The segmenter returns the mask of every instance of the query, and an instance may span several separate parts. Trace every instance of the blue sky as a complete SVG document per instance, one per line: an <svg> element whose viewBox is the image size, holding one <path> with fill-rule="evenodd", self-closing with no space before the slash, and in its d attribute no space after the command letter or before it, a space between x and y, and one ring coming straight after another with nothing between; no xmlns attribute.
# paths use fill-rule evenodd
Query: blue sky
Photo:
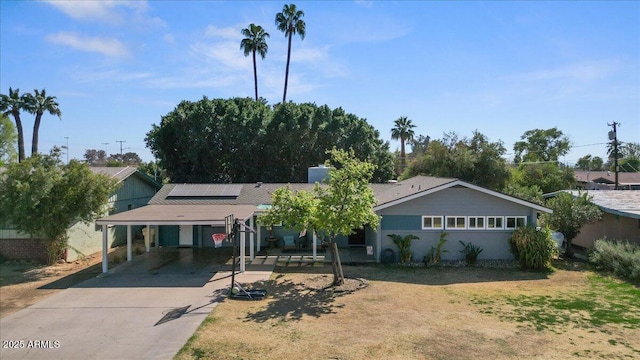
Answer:
<svg viewBox="0 0 640 360"><path fill-rule="evenodd" d="M621 122L618 134L620 141L640 142L640 2L545 2L298 1L296 6L305 12L306 39L294 38L287 100L339 107L366 119L389 141L393 120L405 115L417 125L415 133L440 138L452 130L467 138L476 129L493 141L502 140L511 155L514 144L526 130L557 127L568 135L574 147L563 160L570 164L586 153L606 158L607 123ZM275 14L283 9L284 2L251 1L0 1L0 92L7 94L10 86L25 92L44 88L59 101L63 119L45 114L40 130L40 151L48 151L53 145L70 145L69 157L81 159L86 149L106 149L109 154L120 152L119 139L126 151L137 152L146 162L153 159L144 142L145 134L182 100L198 101L205 95L210 98L253 97L252 61L239 50L240 30L254 22L270 33L267 58L258 61L259 93L272 105L282 100L287 41L274 25ZM30 152L33 117L24 113L26 151ZM400 147L398 141L391 141L392 151Z"/></svg>

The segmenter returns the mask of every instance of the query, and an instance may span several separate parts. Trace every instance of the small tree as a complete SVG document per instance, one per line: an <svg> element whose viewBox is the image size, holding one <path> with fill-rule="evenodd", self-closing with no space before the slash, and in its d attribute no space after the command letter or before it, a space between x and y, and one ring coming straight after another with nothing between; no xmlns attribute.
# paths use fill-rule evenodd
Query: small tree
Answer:
<svg viewBox="0 0 640 360"><path fill-rule="evenodd" d="M412 240L416 240L420 238L414 234L409 234L403 237L403 236L396 234L388 234L387 236L391 238L398 247L399 251L400 263L403 264L410 264L412 261L412 257L411 246Z"/></svg>
<svg viewBox="0 0 640 360"><path fill-rule="evenodd" d="M377 228L379 218L372 209L376 202L373 191L368 184L375 168L372 164L358 160L352 150L348 152L334 148L330 152L331 160L325 164L332 169L326 186L316 185L313 191L300 191L293 193L289 187L279 188L272 196L272 207L264 214L259 217L259 223L267 226L276 223L282 222L284 227L293 228L297 230L311 229L317 233L323 233L329 237L328 246L330 253L335 286L345 282L335 236L342 235L349 235L357 228L362 228L366 225Z"/></svg>
<svg viewBox="0 0 640 360"><path fill-rule="evenodd" d="M105 175L93 174L86 165L74 160L64 166L59 157L61 151L55 147L50 155L36 154L20 163L10 163L0 178L0 219L20 232L43 239L47 248L49 264L58 260L67 243L67 230L76 223L81 221L87 223L94 220L105 212L109 195L115 187L115 181Z"/></svg>
<svg viewBox="0 0 640 360"><path fill-rule="evenodd" d="M576 197L566 192L562 192L547 202L547 207L553 210L553 214L544 214L543 221L551 228L564 234L566 244L565 257L573 257L572 245L572 241L579 233L581 228L586 224L596 222L601 218L602 213L598 207L591 202L591 198L585 193L579 193Z"/></svg>

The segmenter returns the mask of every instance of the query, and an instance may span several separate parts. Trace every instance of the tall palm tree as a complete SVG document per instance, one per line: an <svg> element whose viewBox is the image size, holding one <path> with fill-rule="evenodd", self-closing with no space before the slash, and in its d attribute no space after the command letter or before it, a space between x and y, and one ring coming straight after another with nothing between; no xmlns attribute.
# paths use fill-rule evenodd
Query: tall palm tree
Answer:
<svg viewBox="0 0 640 360"><path fill-rule="evenodd" d="M258 102L258 81L257 77L256 54L257 53L264 59L268 50L268 46L266 42L266 38L270 37L269 33L265 32L261 26L251 23L248 28L242 29L242 35L246 37L241 42L240 47L244 52L245 57L251 53L253 58L254 81L255 89L255 98Z"/></svg>
<svg viewBox="0 0 640 360"><path fill-rule="evenodd" d="M46 91L44 88L41 92L36 89L34 91L35 95L29 94L25 94L25 104L24 109L30 113L36 115L34 123L32 142L32 155L38 154L38 147L39 127L41 122L41 118L44 112L61 117L61 112L59 108L59 105L55 96L46 96Z"/></svg>
<svg viewBox="0 0 640 360"><path fill-rule="evenodd" d="M413 128L417 127L412 122L412 120L408 119L405 115L393 121L395 126L391 129L391 135L392 139L397 140L399 139L401 144L401 172L405 169L406 162L405 155L405 142L408 141L413 140L415 134Z"/></svg>
<svg viewBox="0 0 640 360"><path fill-rule="evenodd" d="M279 31L283 32L288 38L288 48L284 88L283 103L286 103L286 97L288 82L289 66L290 62L291 46L292 37L295 33L299 35L303 41L306 33L306 23L301 19L304 15L303 11L297 9L295 4L285 5L282 12L276 14L275 23Z"/></svg>
<svg viewBox="0 0 640 360"><path fill-rule="evenodd" d="M15 120L18 136L18 161L20 162L25 159L24 138L22 125L20 117L20 113L25 107L25 96L19 96L19 89L13 90L10 86L9 91L9 95L0 94L0 110L5 116L11 114Z"/></svg>

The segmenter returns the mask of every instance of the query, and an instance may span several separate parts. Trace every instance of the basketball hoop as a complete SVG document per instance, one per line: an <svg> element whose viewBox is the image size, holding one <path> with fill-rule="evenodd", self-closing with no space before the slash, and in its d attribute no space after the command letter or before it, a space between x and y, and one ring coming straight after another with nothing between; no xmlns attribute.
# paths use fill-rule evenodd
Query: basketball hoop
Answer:
<svg viewBox="0 0 640 360"><path fill-rule="evenodd" d="M212 238L214 243L214 248L218 248L222 247L222 243L226 238L226 234L222 233L215 233L217 234L212 234Z"/></svg>

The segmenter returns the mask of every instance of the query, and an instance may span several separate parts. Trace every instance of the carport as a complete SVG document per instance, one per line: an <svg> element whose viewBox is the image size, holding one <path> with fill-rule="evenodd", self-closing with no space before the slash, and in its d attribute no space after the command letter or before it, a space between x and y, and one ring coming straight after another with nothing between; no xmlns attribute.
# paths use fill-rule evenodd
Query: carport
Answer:
<svg viewBox="0 0 640 360"><path fill-rule="evenodd" d="M146 205L146 206L97 219L96 224L102 227L102 272L106 273L108 269L108 226L127 226L127 261L132 261L132 226L145 226L146 234L150 234L151 227L163 225L187 225L192 226L196 225L225 226L225 218L230 215L253 227L254 213L257 209L255 205ZM240 272L245 272L245 261L246 233L241 231L240 240ZM255 234L249 233L250 249L250 260L254 259L254 248ZM146 251L150 252L150 237L145 235L145 243Z"/></svg>

